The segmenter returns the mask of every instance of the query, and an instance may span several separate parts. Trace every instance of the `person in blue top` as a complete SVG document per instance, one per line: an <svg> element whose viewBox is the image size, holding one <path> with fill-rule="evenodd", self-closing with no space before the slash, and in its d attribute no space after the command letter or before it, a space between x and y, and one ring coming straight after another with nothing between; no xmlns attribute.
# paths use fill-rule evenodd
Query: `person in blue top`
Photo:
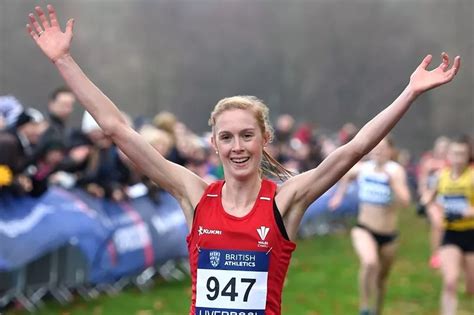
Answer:
<svg viewBox="0 0 474 315"><path fill-rule="evenodd" d="M398 211L400 207L405 207L409 205L411 198L405 171L401 165L391 160L393 153L393 144L390 138L385 137L374 149L370 154L370 160L358 163L342 179L333 197L328 204L330 208L335 209L341 203L349 181L357 179L359 190L359 212L356 226L351 230L352 243L360 261L359 283L361 315L381 314L388 275L394 261L398 245L397 240Z"/></svg>

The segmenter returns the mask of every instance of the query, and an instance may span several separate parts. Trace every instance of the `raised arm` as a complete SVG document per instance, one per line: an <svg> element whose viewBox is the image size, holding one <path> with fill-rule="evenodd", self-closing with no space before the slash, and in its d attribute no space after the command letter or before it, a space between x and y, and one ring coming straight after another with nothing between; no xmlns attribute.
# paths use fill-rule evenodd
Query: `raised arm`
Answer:
<svg viewBox="0 0 474 315"><path fill-rule="evenodd" d="M459 70L460 64L460 56L455 57L453 66L449 69L449 58L447 54L442 53L442 62L437 68L431 71L426 70L432 59L431 55L426 56L413 73L407 86L394 102L368 122L350 142L334 151L316 168L296 176L286 182L282 185L275 199L283 216L292 215L290 226L297 225L307 206L333 185L339 179L359 160L380 142L403 116L417 97L424 92L451 81Z"/></svg>
<svg viewBox="0 0 474 315"><path fill-rule="evenodd" d="M140 169L146 175L178 199L184 211L189 225L192 221L193 210L207 185L204 181L190 171L167 160L161 155L125 122L119 110L110 99L106 96L91 82L71 56L70 47L73 35L74 20L70 19L67 23L65 32L62 32L53 6L47 5L49 19L40 7L35 8L39 20L31 12L29 16L30 24L27 24L27 31L38 46L43 52L55 65L61 75L77 97L79 101L94 118L103 130Z"/></svg>

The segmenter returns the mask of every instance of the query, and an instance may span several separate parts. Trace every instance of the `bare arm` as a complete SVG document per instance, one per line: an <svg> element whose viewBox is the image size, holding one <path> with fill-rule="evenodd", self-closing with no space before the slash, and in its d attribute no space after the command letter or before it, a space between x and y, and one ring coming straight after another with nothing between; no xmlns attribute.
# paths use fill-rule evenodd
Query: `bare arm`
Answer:
<svg viewBox="0 0 474 315"><path fill-rule="evenodd" d="M411 201L411 196L410 191L408 185L406 173L404 169L400 166L390 177L391 183L392 188L394 192L396 200L400 203L402 207L408 207Z"/></svg>
<svg viewBox="0 0 474 315"><path fill-rule="evenodd" d="M429 164L430 162L428 157L424 157L420 162L419 174L418 179L418 193L420 197L426 194L429 190L428 186L429 168Z"/></svg>
<svg viewBox="0 0 474 315"><path fill-rule="evenodd" d="M471 203L465 215L465 217L474 218L474 205L472 204ZM472 187L474 187L474 177L472 180Z"/></svg>
<svg viewBox="0 0 474 315"><path fill-rule="evenodd" d="M427 55L411 76L409 84L394 102L377 115L364 126L352 141L334 151L316 168L296 176L286 182L282 185L275 199L283 216L288 215L287 211L295 212L290 224L297 226L307 206L333 185L339 179L359 160L380 142L403 116L417 97L424 92L452 80L460 67L460 56L456 57L453 66L449 69L449 57L443 52L443 61L440 66L430 72L426 70L432 59L431 55Z"/></svg>
<svg viewBox="0 0 474 315"><path fill-rule="evenodd" d="M432 185L434 186L430 188L429 189L427 185L425 190L423 188L422 195L420 195L420 203L423 205L427 205L434 202L437 195L437 190L439 174L439 171L438 171L435 176L436 176L436 184Z"/></svg>
<svg viewBox="0 0 474 315"><path fill-rule="evenodd" d="M190 171L167 160L125 122L119 110L111 100L106 96L91 82L71 56L69 50L73 34L73 20L68 20L65 32L61 31L54 8L48 4L49 20L40 7L35 7L41 26L32 13L29 16L30 22L27 26L27 30L35 42L50 60L54 63L62 77L69 86L85 109L91 114L107 135L111 137L118 146L142 172L178 199L184 211L189 225L192 221L192 213L207 185L204 181Z"/></svg>

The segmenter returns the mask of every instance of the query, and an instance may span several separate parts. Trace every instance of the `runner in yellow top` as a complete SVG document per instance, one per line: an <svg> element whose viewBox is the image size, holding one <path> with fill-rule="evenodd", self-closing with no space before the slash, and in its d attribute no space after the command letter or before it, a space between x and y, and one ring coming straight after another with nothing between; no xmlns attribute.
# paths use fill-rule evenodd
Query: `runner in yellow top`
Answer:
<svg viewBox="0 0 474 315"><path fill-rule="evenodd" d="M443 279L443 286L441 298L441 315L455 315L457 306L457 284L463 266L466 277L466 290L468 294L474 295L474 168L469 165L470 146L467 138L460 138L453 141L449 146L448 159L450 166L441 170L439 174L435 201L443 211L445 232L440 250L441 266L441 271Z"/></svg>

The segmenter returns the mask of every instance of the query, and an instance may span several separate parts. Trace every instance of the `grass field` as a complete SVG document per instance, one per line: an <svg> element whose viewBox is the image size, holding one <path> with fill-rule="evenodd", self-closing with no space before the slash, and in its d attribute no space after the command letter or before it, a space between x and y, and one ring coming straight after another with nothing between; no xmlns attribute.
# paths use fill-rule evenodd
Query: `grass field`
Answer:
<svg viewBox="0 0 474 315"><path fill-rule="evenodd" d="M299 241L290 268L283 298L283 314L298 315L345 315L358 314L357 276L358 264L350 244L348 233L342 233L337 235L328 236ZM402 215L399 257L391 273L385 307L384 315L437 315L440 286L440 278L438 274L427 267L428 247L427 241L428 229L425 220L414 216L414 210L406 210ZM190 279L182 282L168 283L159 283L147 293L142 293L135 289L130 289L115 297L102 297L91 302L78 301L68 307L62 307L54 303L48 303L37 315L51 314L72 315L155 315L185 315L188 311L190 296ZM460 285L459 291L461 298L457 315L474 315L474 298L464 296L464 287ZM17 315L23 313L17 311L8 313Z"/></svg>

